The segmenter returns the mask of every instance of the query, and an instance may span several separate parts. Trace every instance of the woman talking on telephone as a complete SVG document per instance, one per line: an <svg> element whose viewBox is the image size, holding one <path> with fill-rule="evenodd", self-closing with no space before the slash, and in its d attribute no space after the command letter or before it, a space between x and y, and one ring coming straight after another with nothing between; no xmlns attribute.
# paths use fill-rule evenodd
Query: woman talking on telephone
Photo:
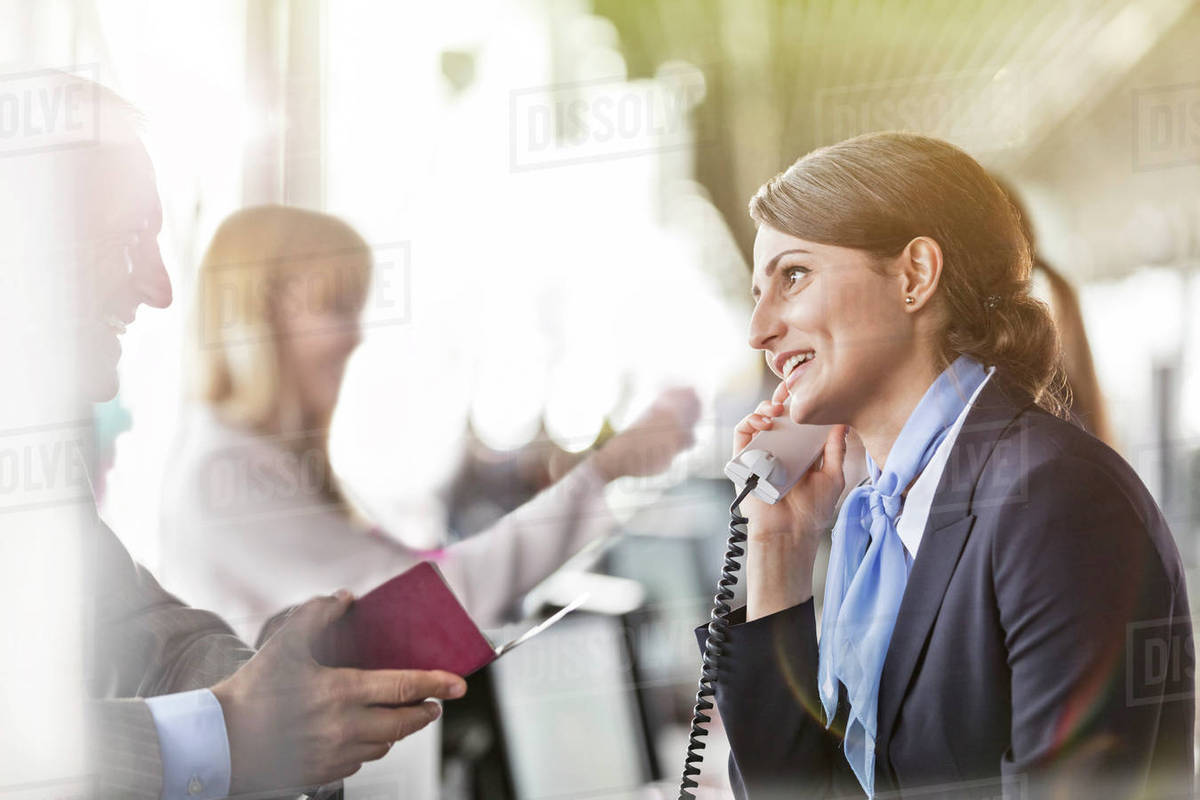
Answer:
<svg viewBox="0 0 1200 800"><path fill-rule="evenodd" d="M747 498L746 607L735 611L717 675L717 704L731 744L730 776L740 797L850 797L919 790L920 797L1191 797L1193 761L1193 646L1183 569L1166 521L1134 471L1114 451L1066 420L1057 337L1045 307L1029 295L1031 253L1016 214L1000 188L972 158L944 141L886 132L863 136L810 153L759 189L749 206L756 223L750 339L780 380L778 391L735 429L734 452L783 413L800 423L834 424L821 461L775 506ZM868 452L869 477L834 510L842 491L846 425L858 432ZM819 635L812 586L817 544L834 527Z"/></svg>

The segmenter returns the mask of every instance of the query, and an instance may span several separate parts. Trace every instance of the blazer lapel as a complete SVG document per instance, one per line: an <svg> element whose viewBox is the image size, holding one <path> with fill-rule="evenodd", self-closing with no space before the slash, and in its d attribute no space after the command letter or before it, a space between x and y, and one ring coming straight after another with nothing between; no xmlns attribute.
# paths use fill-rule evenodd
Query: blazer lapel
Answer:
<svg viewBox="0 0 1200 800"><path fill-rule="evenodd" d="M1032 399L997 373L992 375L968 414L953 446L936 491L922 539L901 604L881 676L876 744L877 762L882 768L888 765L887 749L897 716L945 593L975 519L971 511L972 495L982 469L1001 434L1017 414L1031 403Z"/></svg>

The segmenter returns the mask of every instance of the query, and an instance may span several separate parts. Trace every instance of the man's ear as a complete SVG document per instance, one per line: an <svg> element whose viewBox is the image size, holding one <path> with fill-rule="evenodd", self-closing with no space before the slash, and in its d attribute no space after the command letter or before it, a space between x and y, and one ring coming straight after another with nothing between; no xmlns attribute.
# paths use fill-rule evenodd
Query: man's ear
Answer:
<svg viewBox="0 0 1200 800"><path fill-rule="evenodd" d="M930 301L939 283L943 265L943 253L937 242L929 237L921 236L910 241L898 259L900 271L900 285L903 293L901 300L907 310L914 311L923 307Z"/></svg>

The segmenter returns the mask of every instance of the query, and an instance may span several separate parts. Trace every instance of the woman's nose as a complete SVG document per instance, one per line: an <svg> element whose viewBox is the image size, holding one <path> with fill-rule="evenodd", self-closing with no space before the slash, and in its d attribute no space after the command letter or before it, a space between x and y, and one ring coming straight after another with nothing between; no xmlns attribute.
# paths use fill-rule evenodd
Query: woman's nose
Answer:
<svg viewBox="0 0 1200 800"><path fill-rule="evenodd" d="M784 331L785 327L777 309L769 299L763 298L755 307L750 320L749 337L749 345L756 350L767 350L771 348L772 343L778 339Z"/></svg>

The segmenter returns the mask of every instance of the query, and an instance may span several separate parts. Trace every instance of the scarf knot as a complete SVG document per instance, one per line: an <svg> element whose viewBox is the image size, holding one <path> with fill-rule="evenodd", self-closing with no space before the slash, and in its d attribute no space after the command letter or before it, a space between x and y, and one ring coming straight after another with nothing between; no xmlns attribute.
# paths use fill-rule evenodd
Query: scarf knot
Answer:
<svg viewBox="0 0 1200 800"><path fill-rule="evenodd" d="M895 495L884 495L877 491L870 491L868 496L870 512L872 518L871 525L873 538L875 534L876 522L883 522L885 518L894 525L902 506L903 496Z"/></svg>
<svg viewBox="0 0 1200 800"><path fill-rule="evenodd" d="M907 581L909 564L905 547L895 527L903 508L905 490L922 472L987 374L979 363L964 355L944 370L930 386L906 422L891 449L882 470L867 456L870 482L853 489L842 506L834 530L825 590L819 646L818 687L828 726L835 718L840 684L845 686L851 708L842 749L867 796L874 797L878 695L881 673Z"/></svg>

